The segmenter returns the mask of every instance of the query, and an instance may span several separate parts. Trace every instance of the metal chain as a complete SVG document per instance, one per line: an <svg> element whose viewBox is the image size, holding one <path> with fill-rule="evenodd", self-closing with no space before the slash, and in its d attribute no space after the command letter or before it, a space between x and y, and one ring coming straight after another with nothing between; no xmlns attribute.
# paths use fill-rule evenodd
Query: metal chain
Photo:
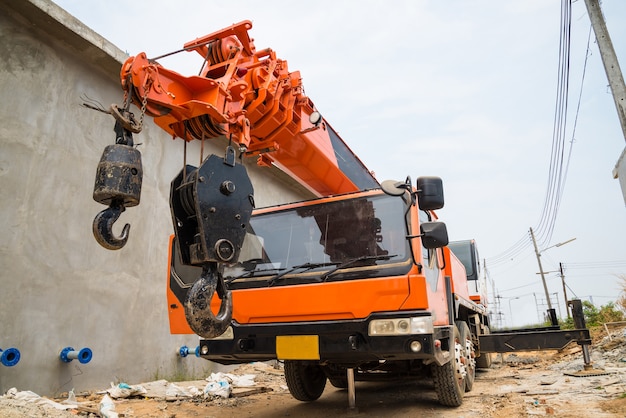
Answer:
<svg viewBox="0 0 626 418"><path fill-rule="evenodd" d="M140 115L140 119L138 125L140 129L143 127L143 122L145 114L148 98L148 92L152 84L152 79L148 79L144 88L145 95L143 96L141 110Z"/></svg>
<svg viewBox="0 0 626 418"><path fill-rule="evenodd" d="M129 75L126 80L126 88L124 89L123 102L123 108L125 111L129 111L131 103L128 87L130 85L131 81L131 76Z"/></svg>

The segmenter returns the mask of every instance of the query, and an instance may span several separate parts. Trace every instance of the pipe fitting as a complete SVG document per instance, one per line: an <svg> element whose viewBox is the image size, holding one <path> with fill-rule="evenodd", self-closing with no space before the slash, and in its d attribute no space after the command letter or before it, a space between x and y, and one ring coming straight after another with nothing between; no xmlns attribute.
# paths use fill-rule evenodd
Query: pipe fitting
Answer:
<svg viewBox="0 0 626 418"><path fill-rule="evenodd" d="M19 362L21 355L19 350L15 348L9 348L5 350L0 349L0 363L6 367L10 367L14 366Z"/></svg>
<svg viewBox="0 0 626 418"><path fill-rule="evenodd" d="M190 350L187 346L183 345L177 350L177 354L182 358L186 357L190 354ZM194 351L194 353L196 357L200 357L200 346L197 346Z"/></svg>
<svg viewBox="0 0 626 418"><path fill-rule="evenodd" d="M66 347L62 349L59 356L61 361L68 363L77 358L81 364L86 364L90 362L92 358L92 350L89 348L83 348L77 351L72 347Z"/></svg>

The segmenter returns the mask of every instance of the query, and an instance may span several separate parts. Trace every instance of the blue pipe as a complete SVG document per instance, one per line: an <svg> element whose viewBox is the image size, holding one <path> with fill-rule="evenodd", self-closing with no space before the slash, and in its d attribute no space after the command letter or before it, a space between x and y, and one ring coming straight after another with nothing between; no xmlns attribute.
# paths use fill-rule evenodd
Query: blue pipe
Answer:
<svg viewBox="0 0 626 418"><path fill-rule="evenodd" d="M78 351L71 347L65 347L60 353L60 359L64 362L68 363L77 358L81 364L86 364L90 362L92 358L92 350L89 348L83 348Z"/></svg>
<svg viewBox="0 0 626 418"><path fill-rule="evenodd" d="M186 346L184 345L180 347L180 348L178 351L178 355L183 358L188 356L190 353L190 349ZM195 352L194 352L196 357L200 357L200 346L198 346L195 348Z"/></svg>
<svg viewBox="0 0 626 418"><path fill-rule="evenodd" d="M19 350L15 348L9 348L5 350L0 349L0 360L1 364L7 367L11 367L15 365L19 362L21 355Z"/></svg>

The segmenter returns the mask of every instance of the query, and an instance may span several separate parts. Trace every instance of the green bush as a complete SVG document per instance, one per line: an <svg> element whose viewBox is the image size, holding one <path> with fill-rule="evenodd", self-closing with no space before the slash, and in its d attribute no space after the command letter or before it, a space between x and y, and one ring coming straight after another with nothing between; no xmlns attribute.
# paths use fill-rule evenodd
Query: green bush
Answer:
<svg viewBox="0 0 626 418"><path fill-rule="evenodd" d="M583 313L586 326L590 328L601 326L607 322L615 322L624 321L625 317L624 313L614 302L610 302L598 308L595 305L588 301L582 301L583 309ZM572 318L567 318L559 322L562 329L574 329L574 322Z"/></svg>

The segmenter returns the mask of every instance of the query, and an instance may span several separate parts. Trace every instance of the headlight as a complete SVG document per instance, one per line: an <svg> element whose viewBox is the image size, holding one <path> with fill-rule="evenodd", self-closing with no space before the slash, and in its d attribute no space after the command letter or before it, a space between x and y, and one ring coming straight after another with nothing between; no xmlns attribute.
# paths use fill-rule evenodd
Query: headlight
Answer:
<svg viewBox="0 0 626 418"><path fill-rule="evenodd" d="M430 334L434 333L434 329L432 319L431 317L412 317L411 320L411 328L412 334Z"/></svg>
<svg viewBox="0 0 626 418"><path fill-rule="evenodd" d="M433 334L433 326L431 317L412 317L410 318L397 318L372 320L369 324L369 328L368 332L369 336L383 336L402 335L425 334Z"/></svg>

